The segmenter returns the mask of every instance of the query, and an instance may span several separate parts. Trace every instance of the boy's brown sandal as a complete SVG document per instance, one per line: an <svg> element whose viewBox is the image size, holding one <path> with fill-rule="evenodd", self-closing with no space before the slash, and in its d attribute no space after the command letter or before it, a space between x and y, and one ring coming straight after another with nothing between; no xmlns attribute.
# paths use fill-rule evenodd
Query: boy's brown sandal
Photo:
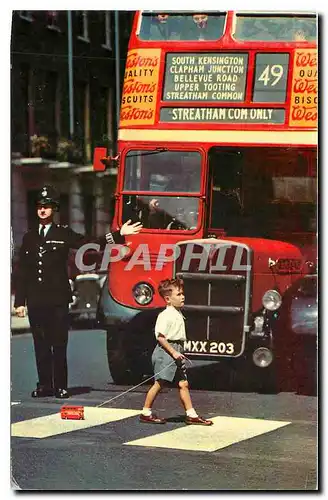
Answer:
<svg viewBox="0 0 328 500"><path fill-rule="evenodd" d="M209 420L199 416L195 417L190 417L186 416L185 423L188 425L200 425L209 426L213 425L213 421Z"/></svg>
<svg viewBox="0 0 328 500"><path fill-rule="evenodd" d="M165 424L166 422L166 420L162 418L158 417L154 414L152 414L148 416L141 414L139 418L140 422L146 423L161 424Z"/></svg>

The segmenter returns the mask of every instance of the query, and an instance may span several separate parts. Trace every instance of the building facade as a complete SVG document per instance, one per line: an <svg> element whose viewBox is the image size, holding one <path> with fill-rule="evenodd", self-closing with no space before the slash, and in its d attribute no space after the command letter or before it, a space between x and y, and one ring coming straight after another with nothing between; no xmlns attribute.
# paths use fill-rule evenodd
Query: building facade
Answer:
<svg viewBox="0 0 328 500"><path fill-rule="evenodd" d="M12 207L11 212L12 227L15 250L19 248L24 232L36 223L35 200L37 191L45 183L53 185L60 195L61 210L58 215L58 222L69 225L77 231L92 236L103 234L108 228L111 216L111 200L114 192L116 179L115 170L95 174L92 170L93 149L97 146L107 146L110 153L115 151L117 125L116 110L116 72L119 68L121 83L133 15L133 11L119 12L116 17L114 11L13 11L11 46L11 178ZM115 57L115 29L119 40L119 62Z"/></svg>

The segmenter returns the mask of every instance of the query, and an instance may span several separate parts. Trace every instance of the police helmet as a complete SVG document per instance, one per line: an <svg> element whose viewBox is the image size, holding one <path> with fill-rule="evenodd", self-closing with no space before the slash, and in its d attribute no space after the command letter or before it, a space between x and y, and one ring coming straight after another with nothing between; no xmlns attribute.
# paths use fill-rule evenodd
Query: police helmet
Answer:
<svg viewBox="0 0 328 500"><path fill-rule="evenodd" d="M58 209L59 207L59 203L57 194L55 190L52 186L48 185L46 185L42 187L38 193L37 198L37 205L51 205L54 209Z"/></svg>

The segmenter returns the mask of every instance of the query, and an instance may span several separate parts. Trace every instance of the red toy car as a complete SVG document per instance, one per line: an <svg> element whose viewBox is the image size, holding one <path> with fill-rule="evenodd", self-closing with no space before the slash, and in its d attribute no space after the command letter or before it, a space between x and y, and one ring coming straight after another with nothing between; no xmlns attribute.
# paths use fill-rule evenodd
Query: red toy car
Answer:
<svg viewBox="0 0 328 500"><path fill-rule="evenodd" d="M61 407L61 418L63 419L80 420L84 420L84 407L82 406L65 406Z"/></svg>

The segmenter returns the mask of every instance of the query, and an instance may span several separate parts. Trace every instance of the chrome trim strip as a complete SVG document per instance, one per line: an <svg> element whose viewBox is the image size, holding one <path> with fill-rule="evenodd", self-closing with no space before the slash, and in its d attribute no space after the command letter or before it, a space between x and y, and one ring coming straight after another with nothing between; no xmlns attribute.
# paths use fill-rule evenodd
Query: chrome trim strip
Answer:
<svg viewBox="0 0 328 500"><path fill-rule="evenodd" d="M247 253L247 265L246 276L245 297L244 318L243 337L242 341L241 352L234 358L240 357L243 353L245 349L246 339L246 332L248 328L248 324L247 324L249 313L251 297L252 272L253 250L247 245L240 242L236 242L230 241L236 246L241 247L245 249Z"/></svg>
<svg viewBox="0 0 328 500"><path fill-rule="evenodd" d="M246 280L245 276L241 275L233 275L223 274L217 275L206 273L188 273L180 272L175 275L178 277L193 280L202 280L210 282L213 281L236 281L236 282L240 281L244 281Z"/></svg>
<svg viewBox="0 0 328 500"><path fill-rule="evenodd" d="M211 295L212 285L210 281L208 284L208 292L207 301L208 307L210 307L211 301ZM210 317L208 313L207 317L206 328L207 328L206 335L207 340L211 340L209 339L210 331Z"/></svg>
<svg viewBox="0 0 328 500"><path fill-rule="evenodd" d="M243 307L235 306L216 306L210 305L209 300L207 306L203 305L185 305L182 310L196 312L198 311L210 314L211 313L223 313L221 312L227 313L238 314L244 312L244 308ZM209 299L210 301L210 285L209 288Z"/></svg>

